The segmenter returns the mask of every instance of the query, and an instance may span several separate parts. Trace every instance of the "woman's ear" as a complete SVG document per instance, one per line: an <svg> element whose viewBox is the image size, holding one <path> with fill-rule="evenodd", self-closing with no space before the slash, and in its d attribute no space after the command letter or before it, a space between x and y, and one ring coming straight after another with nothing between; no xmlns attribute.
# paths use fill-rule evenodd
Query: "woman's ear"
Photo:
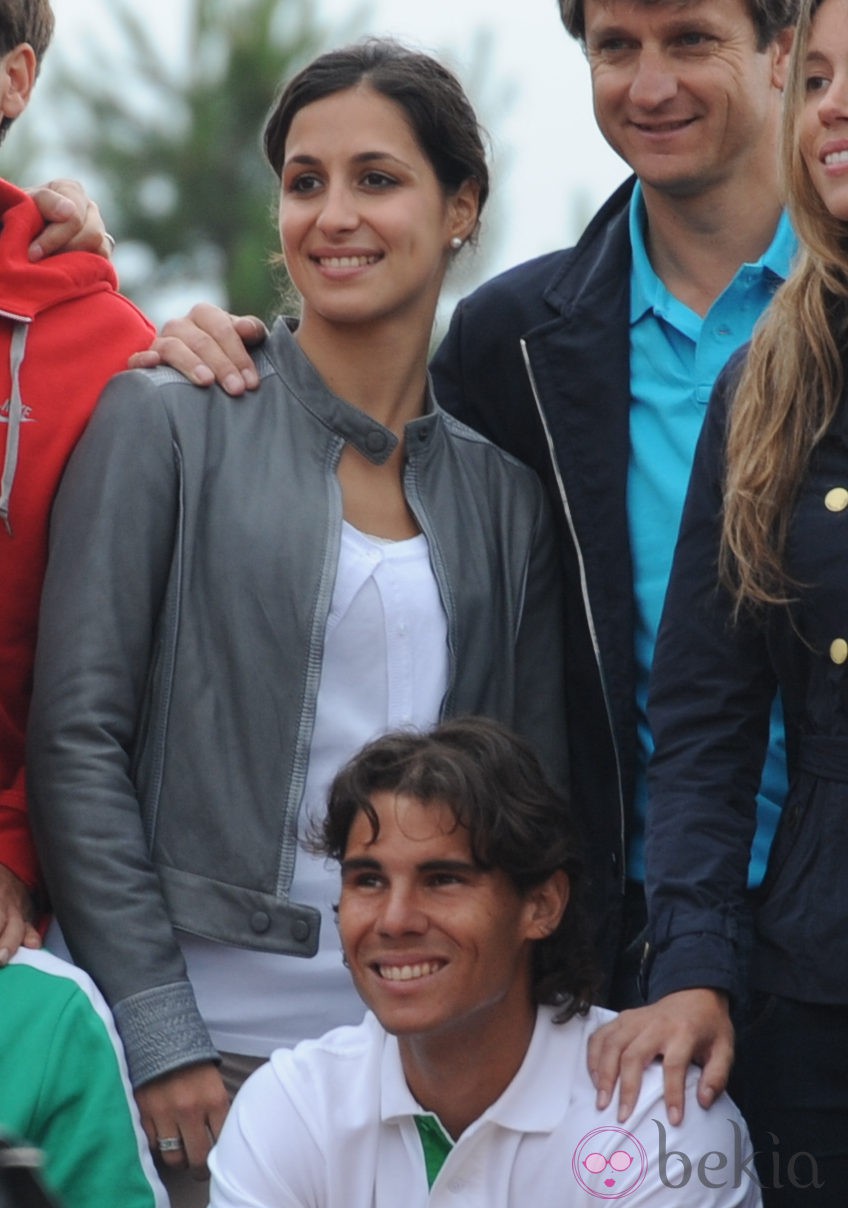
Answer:
<svg viewBox="0 0 848 1208"><path fill-rule="evenodd" d="M570 891L570 884L568 876L563 869L557 869L550 877L540 884L531 888L525 895L528 908L526 919L528 940L541 940L552 934L560 924L568 903Z"/></svg>
<svg viewBox="0 0 848 1208"><path fill-rule="evenodd" d="M458 238L464 243L473 235L478 223L479 211L479 185L477 181L469 179L464 182L450 199L449 203L450 207L449 234L450 238Z"/></svg>

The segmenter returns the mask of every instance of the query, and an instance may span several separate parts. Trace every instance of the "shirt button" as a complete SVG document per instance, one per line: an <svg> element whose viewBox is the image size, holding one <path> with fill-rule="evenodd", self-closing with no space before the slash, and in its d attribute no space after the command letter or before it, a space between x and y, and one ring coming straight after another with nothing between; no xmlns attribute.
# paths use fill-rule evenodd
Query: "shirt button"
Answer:
<svg viewBox="0 0 848 1208"><path fill-rule="evenodd" d="M270 915L264 911L255 911L250 918L250 926L254 933L258 934L262 934L268 931L271 923Z"/></svg>
<svg viewBox="0 0 848 1208"><path fill-rule="evenodd" d="M293 938L299 942L304 942L308 939L310 932L309 923L305 920L302 919L294 921L291 927L291 933Z"/></svg>
<svg viewBox="0 0 848 1208"><path fill-rule="evenodd" d="M848 490L844 487L834 487L826 493L824 501L827 509L833 512L840 512L848 506Z"/></svg>
<svg viewBox="0 0 848 1208"><path fill-rule="evenodd" d="M845 663L848 658L848 642L843 638L837 638L830 644L830 658L834 664L841 665Z"/></svg>

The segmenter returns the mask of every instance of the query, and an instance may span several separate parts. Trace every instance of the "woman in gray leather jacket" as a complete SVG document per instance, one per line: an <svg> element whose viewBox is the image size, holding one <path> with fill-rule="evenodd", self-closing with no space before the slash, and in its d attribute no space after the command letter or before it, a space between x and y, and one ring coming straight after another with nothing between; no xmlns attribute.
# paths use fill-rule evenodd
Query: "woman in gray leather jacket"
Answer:
<svg viewBox="0 0 848 1208"><path fill-rule="evenodd" d="M449 262L475 234L489 181L476 119L456 79L433 59L382 40L322 55L283 91L265 128L266 153L281 182L279 220L285 265L303 300L299 320L279 320L255 361L261 387L247 402L234 403L217 387L210 397L168 369L127 373L111 382L68 470L55 513L31 719L32 813L56 915L73 957L94 975L115 1011L147 1133L168 1167L199 1173L229 1105L222 1072L234 1082L274 1048L359 1018L332 925L335 878L299 844L337 767L367 739L397 724L428 726L442 716L477 713L495 717L530 738L554 779L565 781L560 579L555 542L539 484L532 472L439 410L425 368L437 298ZM190 1193L172 1192L178 1205L195 1203Z"/></svg>

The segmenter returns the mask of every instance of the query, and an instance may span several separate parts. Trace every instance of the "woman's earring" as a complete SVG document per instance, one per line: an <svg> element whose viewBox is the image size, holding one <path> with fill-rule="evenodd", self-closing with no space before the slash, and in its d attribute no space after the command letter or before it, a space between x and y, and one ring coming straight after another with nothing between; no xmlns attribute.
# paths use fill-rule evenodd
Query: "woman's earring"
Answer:
<svg viewBox="0 0 848 1208"><path fill-rule="evenodd" d="M450 246L453 251L456 252L462 247L464 242L462 238L458 236L453 236L450 241Z"/></svg>

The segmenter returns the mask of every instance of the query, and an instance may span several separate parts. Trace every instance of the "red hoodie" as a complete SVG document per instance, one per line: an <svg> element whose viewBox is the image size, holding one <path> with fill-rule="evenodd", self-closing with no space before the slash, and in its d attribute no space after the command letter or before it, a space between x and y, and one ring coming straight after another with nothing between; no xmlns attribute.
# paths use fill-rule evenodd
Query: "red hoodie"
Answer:
<svg viewBox="0 0 848 1208"><path fill-rule="evenodd" d="M155 330L145 317L116 291L117 279L107 260L87 253L65 253L34 264L27 259L27 247L44 224L33 202L15 187L0 179L0 515L0 864L6 865L31 888L38 883L38 867L26 819L24 752L40 594L46 562L49 513L62 472L108 378L125 368L130 354L148 346Z"/></svg>

